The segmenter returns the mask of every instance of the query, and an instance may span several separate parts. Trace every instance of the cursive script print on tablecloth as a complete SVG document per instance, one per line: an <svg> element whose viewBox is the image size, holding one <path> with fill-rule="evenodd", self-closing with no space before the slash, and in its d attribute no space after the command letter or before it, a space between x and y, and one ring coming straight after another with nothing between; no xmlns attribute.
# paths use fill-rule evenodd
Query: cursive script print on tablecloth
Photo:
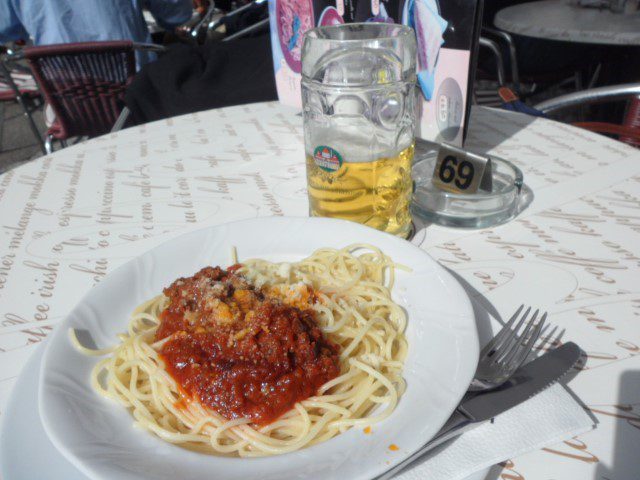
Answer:
<svg viewBox="0 0 640 480"><path fill-rule="evenodd" d="M579 463L570 470L589 476L594 464L611 461L616 454L611 443L592 441L594 437L615 436L615 432L632 426L636 431L627 434L640 444L637 413L631 403L618 405L615 391L600 388L614 376L628 369L640 369L640 331L637 320L640 301L640 245L636 220L640 223L640 206L636 176L603 191L599 190L568 203L520 218L507 225L461 237L429 248L430 252L443 264L463 277L483 297L509 312L524 302L549 312L551 324L564 331L563 340L576 340L586 352L581 374L572 381L572 386L601 422L598 430L520 459L516 463L506 464L503 478L544 478L554 472L539 463L545 454L557 457L554 461Z"/></svg>
<svg viewBox="0 0 640 480"><path fill-rule="evenodd" d="M89 288L95 285L110 271L128 259L180 233L205 226L263 215L283 215L286 207L290 214L305 214L306 205L283 206L273 192L274 185L282 180L271 177L286 170L292 159L278 156L295 150L303 161L302 149L296 143L302 131L284 116L273 119L286 128L273 132L264 120L261 129L270 149L264 150L254 141L256 122L235 122L238 111L212 111L213 115L234 123L234 134L213 146L206 140L210 137L203 128L191 128L202 123L200 114L186 116L179 122L171 120L162 123L173 131L166 135L147 125L79 144L60 153L23 166L0 177L0 199L2 238L0 257L0 298L3 302L0 324L0 384L6 393L30 350L29 346L40 341ZM272 172L261 167L268 157ZM0 411L7 397L3 394L0 398Z"/></svg>
<svg viewBox="0 0 640 480"><path fill-rule="evenodd" d="M71 147L0 176L0 406L2 413L13 381L35 345L45 337L84 294L121 263L181 233L206 226L258 216L276 215L307 216L302 122L295 111L270 103L201 112L128 129ZM640 370L639 346L640 290L639 277L640 155L623 145L568 126L515 114L479 109L473 111L467 147L511 160L523 170L526 183L534 193L534 202L511 223L485 231L454 230L431 226L417 236L418 242L446 267L454 271L505 316L524 301L549 311L551 324L566 331L561 339L553 338L549 342L577 341L587 353L582 370L571 385L601 423L597 430L544 450L529 453L505 463L501 478L534 480L595 478L626 480L638 455L626 455L627 471L611 469L617 458L615 437L636 445L640 442L636 419L640 393L618 391L625 371Z"/></svg>

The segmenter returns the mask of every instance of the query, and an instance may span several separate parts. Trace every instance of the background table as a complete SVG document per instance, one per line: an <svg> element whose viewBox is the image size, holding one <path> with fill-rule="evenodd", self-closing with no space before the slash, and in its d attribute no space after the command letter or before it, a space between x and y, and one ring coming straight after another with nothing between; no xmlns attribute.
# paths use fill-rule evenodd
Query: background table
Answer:
<svg viewBox="0 0 640 480"><path fill-rule="evenodd" d="M497 27L508 32L521 35L549 40L555 40L579 43L618 45L640 45L640 13L629 15L617 14L607 10L601 10L594 8L585 8L571 5L565 0L543 0L515 5L499 11L495 17L494 22Z"/></svg>
<svg viewBox="0 0 640 480"><path fill-rule="evenodd" d="M585 368L570 385L600 422L598 429L553 447L524 455L506 463L502 478L532 480L606 478L613 480L635 479L640 471L640 256L640 152L627 146L565 125L503 111L476 109L472 113L468 147L510 159L524 171L526 208L515 221L489 230L456 230L430 226L419 231L413 241L457 275L480 310L507 317L523 301L549 311L551 324L566 330L563 339L577 341L588 354ZM301 121L293 110L270 103L215 110L161 121L101 137L32 162L0 176L0 413L4 408L15 381L30 354L81 297L119 264L168 239L193 229L256 216L307 214Z"/></svg>

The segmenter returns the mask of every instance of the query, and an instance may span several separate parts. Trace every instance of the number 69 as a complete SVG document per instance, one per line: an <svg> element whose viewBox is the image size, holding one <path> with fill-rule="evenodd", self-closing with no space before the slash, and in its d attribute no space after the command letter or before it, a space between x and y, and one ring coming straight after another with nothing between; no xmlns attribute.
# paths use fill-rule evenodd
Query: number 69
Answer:
<svg viewBox="0 0 640 480"><path fill-rule="evenodd" d="M470 186L472 182L475 170L473 164L465 160L459 161L456 157L449 155L442 162L438 174L440 180L444 183L449 183L453 182L459 189L464 190Z"/></svg>

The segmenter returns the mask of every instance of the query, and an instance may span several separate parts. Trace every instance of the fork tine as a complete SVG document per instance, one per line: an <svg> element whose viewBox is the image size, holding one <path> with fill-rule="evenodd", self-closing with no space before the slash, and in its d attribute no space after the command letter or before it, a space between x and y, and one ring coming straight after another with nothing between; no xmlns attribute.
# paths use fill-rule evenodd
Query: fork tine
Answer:
<svg viewBox="0 0 640 480"><path fill-rule="evenodd" d="M517 324L514 329L508 328L506 324L496 337L495 342L493 345L493 351L486 356L490 357L499 353L502 355L505 350L509 350L512 346L514 338L517 338L517 334L524 323L532 307L528 307Z"/></svg>
<svg viewBox="0 0 640 480"><path fill-rule="evenodd" d="M531 318L527 322L527 324L524 330L520 336L514 336L507 347L503 348L500 355L496 355L495 361L500 362L506 361L507 358L512 358L522 346L521 344L524 339L526 339L534 324L540 310L536 310ZM520 324L524 322L521 321L516 332L520 329Z"/></svg>
<svg viewBox="0 0 640 480"><path fill-rule="evenodd" d="M531 319L528 323L527 326L520 337L519 340L523 340L523 341L527 339L530 332L534 325L539 313L540 312L537 308Z"/></svg>
<svg viewBox="0 0 640 480"><path fill-rule="evenodd" d="M496 336L484 347L480 353L480 357L486 356L490 357L498 350L499 350L507 337L513 334L512 328L521 312L524 307L523 303L511 317L507 323L505 323ZM530 311L530 306L524 314L525 318Z"/></svg>
<svg viewBox="0 0 640 480"><path fill-rule="evenodd" d="M561 342L562 338L566 332L566 330L564 327L558 334L554 340L553 341L554 345L555 344L561 345L562 343Z"/></svg>
<svg viewBox="0 0 640 480"><path fill-rule="evenodd" d="M502 328L499 333L495 336L493 340L495 341L499 339L503 336L505 331L512 328L514 324L520 313L524 307L524 304L521 304L520 306L505 325Z"/></svg>
<svg viewBox="0 0 640 480"><path fill-rule="evenodd" d="M546 312L545 312L532 333L526 344L516 351L516 353L511 358L504 360L505 367L513 372L522 365L532 350L535 343L538 339L540 335L547 316Z"/></svg>
<svg viewBox="0 0 640 480"><path fill-rule="evenodd" d="M518 368L522 364L533 349L535 344L539 338L543 327L546 323L547 314L545 313L540 320L536 326L522 352L522 360L518 359L518 364L513 368Z"/></svg>
<svg viewBox="0 0 640 480"><path fill-rule="evenodd" d="M547 349L547 345L552 348L555 340L554 337L558 329L558 326L553 326L553 328L550 328L550 324L546 324L541 331L540 336L541 340L540 344L534 347L537 351L543 351ZM545 318L543 314L543 319Z"/></svg>

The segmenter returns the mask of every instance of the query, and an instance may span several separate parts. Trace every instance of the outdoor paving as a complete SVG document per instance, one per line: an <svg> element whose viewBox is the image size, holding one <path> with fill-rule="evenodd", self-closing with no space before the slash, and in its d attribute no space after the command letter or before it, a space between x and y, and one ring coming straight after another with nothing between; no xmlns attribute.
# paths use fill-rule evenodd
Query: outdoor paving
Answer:
<svg viewBox="0 0 640 480"><path fill-rule="evenodd" d="M4 172L20 164L42 155L40 148L33 133L29 127L28 122L20 106L14 102L0 102L0 173ZM44 135L45 129L42 112L37 110L33 115L39 129Z"/></svg>

